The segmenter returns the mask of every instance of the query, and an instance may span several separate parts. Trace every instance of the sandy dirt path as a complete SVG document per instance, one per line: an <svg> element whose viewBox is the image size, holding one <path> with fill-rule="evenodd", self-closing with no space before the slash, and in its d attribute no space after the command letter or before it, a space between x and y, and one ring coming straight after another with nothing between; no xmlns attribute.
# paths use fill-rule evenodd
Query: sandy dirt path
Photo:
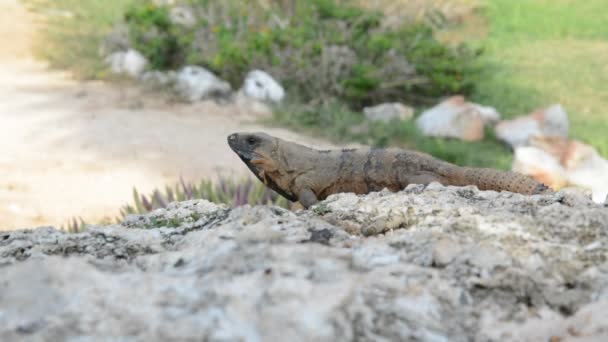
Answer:
<svg viewBox="0 0 608 342"><path fill-rule="evenodd" d="M221 175L249 176L248 171L238 158L227 148L226 137L230 132L248 130L263 130L281 137L316 146L329 145L279 129L269 129L246 123L252 119L242 108L205 103L194 105L170 105L162 103L132 87L110 85L92 82L80 83L73 80L67 74L48 70L43 63L31 58L31 44L34 33L33 20L17 0L0 0L0 38L3 43L0 52L0 230L47 225L62 225L71 217L79 216L89 222L117 216L119 207L130 201L133 186L145 192L176 182L181 177L192 180Z"/></svg>

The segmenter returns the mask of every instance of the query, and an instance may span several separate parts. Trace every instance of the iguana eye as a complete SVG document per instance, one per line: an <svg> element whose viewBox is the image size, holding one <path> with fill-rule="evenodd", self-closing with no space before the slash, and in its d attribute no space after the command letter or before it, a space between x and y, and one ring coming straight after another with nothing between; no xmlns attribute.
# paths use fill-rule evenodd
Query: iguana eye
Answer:
<svg viewBox="0 0 608 342"><path fill-rule="evenodd" d="M251 145L255 144L256 143L256 139L254 137L251 137L247 138L247 143Z"/></svg>

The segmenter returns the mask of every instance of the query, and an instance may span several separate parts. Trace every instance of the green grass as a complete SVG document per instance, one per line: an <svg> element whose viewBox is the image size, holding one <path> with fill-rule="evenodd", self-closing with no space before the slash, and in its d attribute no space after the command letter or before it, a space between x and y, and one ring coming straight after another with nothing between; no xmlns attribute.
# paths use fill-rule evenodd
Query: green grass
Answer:
<svg viewBox="0 0 608 342"><path fill-rule="evenodd" d="M605 158L608 154L608 4L605 0L488 0L476 16L466 18L465 25L440 34L455 40L460 40L463 34L470 43L483 46L485 51L481 63L484 67L484 72L472 97L473 101L496 107L506 119L526 114L554 103L561 103L569 114L571 125L571 136L595 146ZM293 129L310 132L337 141L356 141L378 146L391 145L411 147L461 165L509 168L512 157L508 149L493 140L491 131L483 142L473 143L427 138L420 135L411 122L391 125L374 125L364 136L350 133L348 127L361 123L361 114L345 113L339 109L322 110L313 115L302 115L294 108L277 113L275 120Z"/></svg>
<svg viewBox="0 0 608 342"><path fill-rule="evenodd" d="M22 0L30 10L41 15L43 22L43 31L36 43L36 55L50 62L51 67L70 70L78 78L83 79L104 78L108 76L99 52L100 46L104 39L111 31L115 23L121 19L127 7L136 0Z"/></svg>
<svg viewBox="0 0 608 342"><path fill-rule="evenodd" d="M482 42L486 48L484 61L488 67L472 99L494 106L507 118L526 114L535 109L554 103L561 103L568 111L571 124L571 136L595 146L604 157L608 155L608 3L604 0L587 0L583 1L567 0L491 0L483 13L488 17L488 37Z"/></svg>

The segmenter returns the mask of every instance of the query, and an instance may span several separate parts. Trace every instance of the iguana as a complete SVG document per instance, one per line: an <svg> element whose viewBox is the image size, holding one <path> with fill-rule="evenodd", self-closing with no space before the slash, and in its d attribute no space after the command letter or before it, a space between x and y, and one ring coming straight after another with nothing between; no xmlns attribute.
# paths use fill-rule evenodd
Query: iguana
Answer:
<svg viewBox="0 0 608 342"><path fill-rule="evenodd" d="M410 184L428 184L432 182L456 186L475 185L481 190L510 191L529 195L553 192L548 187L528 176L519 173L483 168L460 167L434 158L424 153L394 148L379 149L369 148L334 150L318 150L274 137L264 133L236 133L228 136L227 140L230 147L262 182L290 201L297 202L307 208L332 194L344 192L364 194L386 188L394 192L403 189Z"/></svg>

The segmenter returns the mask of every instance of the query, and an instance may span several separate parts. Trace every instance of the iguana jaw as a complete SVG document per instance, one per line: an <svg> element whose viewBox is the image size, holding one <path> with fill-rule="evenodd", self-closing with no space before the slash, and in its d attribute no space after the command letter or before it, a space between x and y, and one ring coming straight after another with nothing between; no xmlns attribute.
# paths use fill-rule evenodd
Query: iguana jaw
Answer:
<svg viewBox="0 0 608 342"><path fill-rule="evenodd" d="M228 136L228 143L230 147L248 167L256 177L262 181L267 186L286 198L291 201L297 201L297 197L287 190L282 188L274 181L270 175L277 172L278 167L277 162L271 158L276 145L274 138L262 133L236 133Z"/></svg>
<svg viewBox="0 0 608 342"><path fill-rule="evenodd" d="M271 157L272 151L272 142L264 135L252 133L235 133L228 136L228 143L232 150L249 166L254 168L259 171L256 174L263 171L269 172L274 170L276 167Z"/></svg>

